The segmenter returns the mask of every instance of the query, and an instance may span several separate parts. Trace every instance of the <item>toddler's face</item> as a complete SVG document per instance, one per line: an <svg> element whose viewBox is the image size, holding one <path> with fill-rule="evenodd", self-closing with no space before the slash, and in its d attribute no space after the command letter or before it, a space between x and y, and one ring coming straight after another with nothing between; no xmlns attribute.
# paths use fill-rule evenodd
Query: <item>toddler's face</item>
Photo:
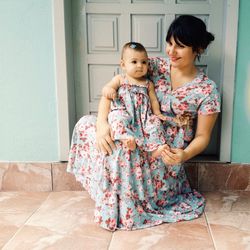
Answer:
<svg viewBox="0 0 250 250"><path fill-rule="evenodd" d="M133 50L134 49L127 49L123 55L123 59L122 60L121 65L123 69L130 77L136 78L140 78L146 75L148 68L148 58L146 53Z"/></svg>

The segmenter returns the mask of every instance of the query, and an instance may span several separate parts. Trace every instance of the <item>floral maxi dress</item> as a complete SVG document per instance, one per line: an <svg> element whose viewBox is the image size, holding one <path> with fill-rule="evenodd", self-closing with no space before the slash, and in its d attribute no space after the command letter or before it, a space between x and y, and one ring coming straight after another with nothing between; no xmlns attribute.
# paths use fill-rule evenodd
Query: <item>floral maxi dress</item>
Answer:
<svg viewBox="0 0 250 250"><path fill-rule="evenodd" d="M185 173L183 165L166 166L160 158L154 159L149 154L138 147L133 151L125 150L119 141L115 141L117 148L111 155L106 156L98 152L95 146L96 140L96 116L83 116L74 127L67 171L73 173L77 179L89 193L95 204L94 221L104 228L113 231L117 229L134 230L153 226L166 222L175 222L185 220L191 220L200 216L204 210L205 202L203 196L196 191L191 189ZM151 58L149 64L149 75L154 84L157 97L160 103L162 113L169 118L164 125L167 143L172 147L179 148L185 148L194 137L195 125L198 114L205 115L220 112L220 98L215 83L201 72L193 80L174 90L171 89L170 74L170 64L168 58ZM189 121L186 125L176 123L175 117L187 117Z"/></svg>

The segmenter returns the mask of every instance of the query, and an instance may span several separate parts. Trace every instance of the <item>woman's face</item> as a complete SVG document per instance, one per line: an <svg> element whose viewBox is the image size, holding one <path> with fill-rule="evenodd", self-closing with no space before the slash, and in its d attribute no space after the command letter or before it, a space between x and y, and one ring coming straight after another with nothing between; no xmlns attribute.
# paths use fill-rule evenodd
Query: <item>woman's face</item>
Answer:
<svg viewBox="0 0 250 250"><path fill-rule="evenodd" d="M180 45L178 45L175 41L173 37L172 36L169 42L167 42L166 49L166 53L170 59L171 65L173 67L182 68L192 66L194 65L194 62L197 55L197 52L194 52L192 48L192 47L187 46L179 42Z"/></svg>

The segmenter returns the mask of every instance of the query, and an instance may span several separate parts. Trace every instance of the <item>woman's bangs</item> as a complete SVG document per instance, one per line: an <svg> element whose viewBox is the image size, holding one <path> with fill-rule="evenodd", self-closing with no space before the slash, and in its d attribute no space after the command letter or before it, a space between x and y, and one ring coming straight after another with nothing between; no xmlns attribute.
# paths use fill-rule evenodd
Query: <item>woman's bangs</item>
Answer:
<svg viewBox="0 0 250 250"><path fill-rule="evenodd" d="M180 46L191 46L192 44L190 40L190 37L181 30L179 29L180 30L175 30L177 31L172 34L172 35L176 44L178 44Z"/></svg>

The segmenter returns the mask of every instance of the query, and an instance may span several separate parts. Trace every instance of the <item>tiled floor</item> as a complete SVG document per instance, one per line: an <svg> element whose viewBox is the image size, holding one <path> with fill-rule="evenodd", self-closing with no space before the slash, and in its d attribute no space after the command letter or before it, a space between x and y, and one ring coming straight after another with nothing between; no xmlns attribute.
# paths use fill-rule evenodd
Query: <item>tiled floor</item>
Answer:
<svg viewBox="0 0 250 250"><path fill-rule="evenodd" d="M167 249L176 250L180 249L191 250L201 249L232 250L250 250L250 192L245 191L209 192L204 193L207 199L206 211L203 216L193 221L170 224L165 224L151 228L134 231L117 231L113 233L100 228L93 223L93 210L94 204L85 191L63 191L61 192L0 192L0 247L4 250L29 250L33 249L38 250L42 249L65 250L90 250L95 249L99 250L103 249L118 250L122 249L131 250L160 250Z"/></svg>

